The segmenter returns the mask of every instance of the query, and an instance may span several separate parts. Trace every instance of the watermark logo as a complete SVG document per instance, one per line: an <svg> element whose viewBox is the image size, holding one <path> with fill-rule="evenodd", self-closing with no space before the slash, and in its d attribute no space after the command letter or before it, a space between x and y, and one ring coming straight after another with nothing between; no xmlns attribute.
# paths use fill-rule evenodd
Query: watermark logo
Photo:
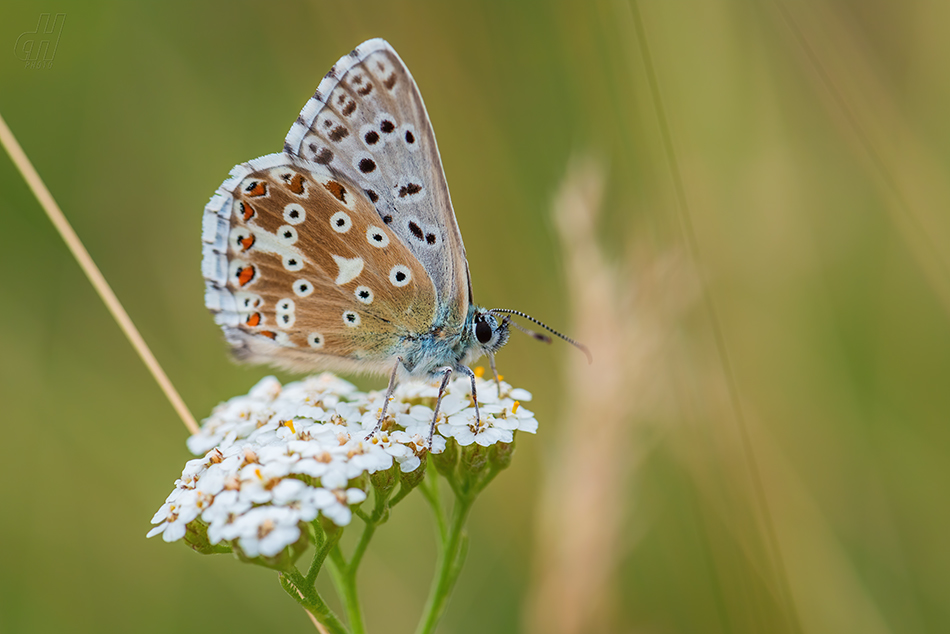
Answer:
<svg viewBox="0 0 950 634"><path fill-rule="evenodd" d="M47 69L51 68L66 17L66 13L59 13L51 20L51 14L45 13L40 15L35 31L21 33L15 44L15 53L18 59L24 62L26 69Z"/></svg>

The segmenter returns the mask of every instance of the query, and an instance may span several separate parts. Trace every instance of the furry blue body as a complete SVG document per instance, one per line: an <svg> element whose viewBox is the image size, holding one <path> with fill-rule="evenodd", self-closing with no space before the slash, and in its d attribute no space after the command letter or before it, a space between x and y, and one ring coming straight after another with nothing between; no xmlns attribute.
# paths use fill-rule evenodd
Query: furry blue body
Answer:
<svg viewBox="0 0 950 634"><path fill-rule="evenodd" d="M508 338L508 325L506 321L500 322L483 308L470 304L464 322L461 326L446 326L437 321L429 331L420 336L404 338L395 354L402 360L400 374L409 377L433 377L442 374L445 368L450 368L454 371L468 374L468 365L483 355L492 355L505 344ZM486 341L480 341L475 330L480 322L488 325L491 335Z"/></svg>

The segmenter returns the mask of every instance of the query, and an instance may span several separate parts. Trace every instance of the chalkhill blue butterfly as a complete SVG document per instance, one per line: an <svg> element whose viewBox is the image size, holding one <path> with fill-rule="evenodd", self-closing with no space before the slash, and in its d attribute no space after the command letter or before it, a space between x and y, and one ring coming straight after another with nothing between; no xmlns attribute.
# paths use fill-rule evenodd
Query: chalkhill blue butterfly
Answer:
<svg viewBox="0 0 950 634"><path fill-rule="evenodd" d="M417 85L397 53L382 38L365 41L331 68L288 132L282 150L235 166L204 209L202 271L206 281L206 303L239 359L270 364L295 371L328 370L389 375L389 387L374 434L385 420L386 408L398 377L442 378L429 438L430 444L442 395L452 372L470 376L476 412L475 374L467 365L486 354L495 372L494 353L507 342L510 324L542 340L550 340L510 321L513 314L530 320L590 354L586 348L519 311L475 306L463 241L458 229L433 130Z"/></svg>

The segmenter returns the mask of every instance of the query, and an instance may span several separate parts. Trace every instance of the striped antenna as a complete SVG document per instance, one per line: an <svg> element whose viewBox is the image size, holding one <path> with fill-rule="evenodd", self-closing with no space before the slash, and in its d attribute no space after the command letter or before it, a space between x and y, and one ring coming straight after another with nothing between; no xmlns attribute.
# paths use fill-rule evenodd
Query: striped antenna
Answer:
<svg viewBox="0 0 950 634"><path fill-rule="evenodd" d="M515 315L527 319L552 333L556 336L576 347L586 355L589 363L593 361L592 354L586 346L566 336L527 314L520 311L509 309L491 309L486 312L493 314L502 314ZM523 327L514 322L511 322L515 327L536 339L547 342L552 341L547 336L530 330Z"/></svg>

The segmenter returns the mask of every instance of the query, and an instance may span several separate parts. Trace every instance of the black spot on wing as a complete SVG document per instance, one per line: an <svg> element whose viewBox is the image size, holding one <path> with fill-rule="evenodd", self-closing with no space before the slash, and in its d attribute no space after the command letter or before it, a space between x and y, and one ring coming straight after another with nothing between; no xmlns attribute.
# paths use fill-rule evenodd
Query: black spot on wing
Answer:
<svg viewBox="0 0 950 634"><path fill-rule="evenodd" d="M400 198L406 197L408 195L413 195L419 193L423 188L419 185L414 183L410 183L401 187L398 194Z"/></svg>
<svg viewBox="0 0 950 634"><path fill-rule="evenodd" d="M338 142L349 135L349 130L344 126L340 125L333 129L329 136L330 139L335 142Z"/></svg>
<svg viewBox="0 0 950 634"><path fill-rule="evenodd" d="M309 148L313 157L314 162L325 165L330 163L333 158L333 152L327 148L321 148L314 144L310 144Z"/></svg>

